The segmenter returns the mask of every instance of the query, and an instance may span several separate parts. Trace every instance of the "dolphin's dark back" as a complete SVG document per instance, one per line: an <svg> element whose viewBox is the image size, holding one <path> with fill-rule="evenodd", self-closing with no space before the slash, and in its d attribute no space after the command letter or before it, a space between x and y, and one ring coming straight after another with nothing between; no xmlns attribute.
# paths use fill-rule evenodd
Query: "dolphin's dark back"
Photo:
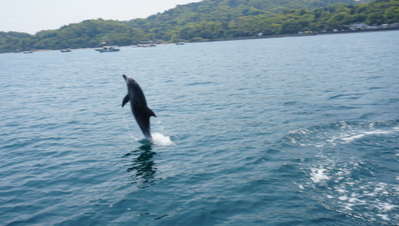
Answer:
<svg viewBox="0 0 399 226"><path fill-rule="evenodd" d="M137 82L135 81L133 81L131 85L127 88L129 89L133 89L131 90L132 91L128 90L128 94L133 96L134 103L140 105L147 106L147 104L145 96L141 88ZM132 94L130 93L133 92Z"/></svg>
<svg viewBox="0 0 399 226"><path fill-rule="evenodd" d="M123 100L122 107L128 102L130 101L131 109L137 123L142 131L144 135L147 139L151 139L150 117L152 116L157 117L153 112L147 105L146 99L144 94L141 88L138 83L134 80L125 76L124 75L127 85L128 93Z"/></svg>

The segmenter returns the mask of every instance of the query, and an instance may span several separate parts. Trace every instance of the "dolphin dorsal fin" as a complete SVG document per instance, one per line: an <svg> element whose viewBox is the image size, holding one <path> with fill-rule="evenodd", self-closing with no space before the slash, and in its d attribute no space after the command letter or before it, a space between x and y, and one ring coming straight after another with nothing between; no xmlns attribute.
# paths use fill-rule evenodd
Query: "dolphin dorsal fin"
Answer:
<svg viewBox="0 0 399 226"><path fill-rule="evenodd" d="M153 111L149 108L147 108L147 113L150 117L151 116L157 117Z"/></svg>

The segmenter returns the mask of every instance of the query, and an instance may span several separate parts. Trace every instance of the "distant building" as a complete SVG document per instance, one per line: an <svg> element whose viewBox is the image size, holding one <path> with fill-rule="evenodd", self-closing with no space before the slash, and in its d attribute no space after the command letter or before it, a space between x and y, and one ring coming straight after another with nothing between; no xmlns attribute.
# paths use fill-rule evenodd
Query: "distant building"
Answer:
<svg viewBox="0 0 399 226"><path fill-rule="evenodd" d="M310 30L305 30L307 31L301 31L297 33L300 35L309 35L314 34L314 32Z"/></svg>
<svg viewBox="0 0 399 226"><path fill-rule="evenodd" d="M368 25L364 23L355 23L357 24L352 24L348 26L349 29L353 31L359 30L363 30L367 29Z"/></svg>
<svg viewBox="0 0 399 226"><path fill-rule="evenodd" d="M370 30L374 30L379 29L379 26L373 25L371 26L367 26L366 30L367 29Z"/></svg>
<svg viewBox="0 0 399 226"><path fill-rule="evenodd" d="M393 23L388 25L390 29L391 28L399 28L399 23Z"/></svg>
<svg viewBox="0 0 399 226"><path fill-rule="evenodd" d="M346 26L350 29L348 30L355 31L371 30L386 29L392 29L399 28L399 23L388 24L374 25L368 25L364 23L355 23L357 24L353 24Z"/></svg>

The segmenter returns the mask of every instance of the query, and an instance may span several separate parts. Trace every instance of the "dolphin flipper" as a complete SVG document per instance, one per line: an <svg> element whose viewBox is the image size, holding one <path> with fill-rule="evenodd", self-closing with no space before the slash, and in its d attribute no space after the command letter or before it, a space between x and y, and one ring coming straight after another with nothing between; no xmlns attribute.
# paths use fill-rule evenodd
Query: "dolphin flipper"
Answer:
<svg viewBox="0 0 399 226"><path fill-rule="evenodd" d="M125 104L129 102L129 95L126 95L124 98L121 106L124 107Z"/></svg>

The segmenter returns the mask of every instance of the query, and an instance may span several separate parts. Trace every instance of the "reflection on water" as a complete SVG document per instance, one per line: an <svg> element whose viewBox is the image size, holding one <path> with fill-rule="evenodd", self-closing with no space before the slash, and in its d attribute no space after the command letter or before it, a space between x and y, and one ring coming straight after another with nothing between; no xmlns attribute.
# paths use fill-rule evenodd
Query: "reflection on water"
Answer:
<svg viewBox="0 0 399 226"><path fill-rule="evenodd" d="M127 172L131 174L133 181L143 186L150 185L154 180L154 176L156 172L156 168L154 163L153 158L156 153L152 151L152 142L142 142L142 145L138 147L138 148L123 156L126 157L134 155L131 162L127 168Z"/></svg>

